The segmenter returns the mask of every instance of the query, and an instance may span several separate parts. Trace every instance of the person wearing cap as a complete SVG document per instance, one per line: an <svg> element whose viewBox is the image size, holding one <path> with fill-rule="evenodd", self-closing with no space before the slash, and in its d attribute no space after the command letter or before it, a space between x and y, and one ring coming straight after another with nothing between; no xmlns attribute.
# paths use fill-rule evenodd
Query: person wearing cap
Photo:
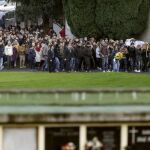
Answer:
<svg viewBox="0 0 150 150"><path fill-rule="evenodd" d="M11 42L9 40L8 43L5 47L4 53L7 58L7 68L10 69L11 67L11 58L13 54L13 47Z"/></svg>

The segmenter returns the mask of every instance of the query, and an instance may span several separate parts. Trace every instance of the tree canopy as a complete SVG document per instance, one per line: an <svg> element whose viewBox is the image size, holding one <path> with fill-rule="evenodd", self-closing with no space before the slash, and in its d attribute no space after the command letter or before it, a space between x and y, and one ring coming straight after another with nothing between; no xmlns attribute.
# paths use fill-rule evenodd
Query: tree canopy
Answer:
<svg viewBox="0 0 150 150"><path fill-rule="evenodd" d="M146 28L148 17L150 5L150 0L63 0L64 7L65 13L68 23L71 27L72 32L77 36L83 37L86 36L107 37L112 38L117 38L117 39L130 37L134 35L140 34Z"/></svg>
<svg viewBox="0 0 150 150"><path fill-rule="evenodd" d="M20 19L25 21L26 20L32 20L36 19L41 16L42 16L43 20L45 24L48 24L49 20L49 18L51 18L55 19L55 17L62 15L63 8L62 7L62 1L60 0L13 0L17 2L17 3L21 3L21 6L17 7L17 13L16 13L17 15Z"/></svg>
<svg viewBox="0 0 150 150"><path fill-rule="evenodd" d="M104 37L114 38L118 39L131 37L139 34L143 32L147 25L149 11L150 9L150 0L13 0L17 2L21 2L21 7L17 7L17 13L23 20L32 19L37 17L42 16L44 21L44 25L48 23L49 18L54 18L62 14L64 9L65 15L69 25L70 25L72 31L76 36L83 37L87 36Z"/></svg>

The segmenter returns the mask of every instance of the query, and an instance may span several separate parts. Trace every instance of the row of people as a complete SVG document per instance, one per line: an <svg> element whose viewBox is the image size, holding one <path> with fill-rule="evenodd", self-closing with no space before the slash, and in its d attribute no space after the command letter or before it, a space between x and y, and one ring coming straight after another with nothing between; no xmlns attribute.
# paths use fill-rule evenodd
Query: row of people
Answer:
<svg viewBox="0 0 150 150"><path fill-rule="evenodd" d="M112 40L104 39L97 41L93 38L86 38L74 39L64 38L56 36L52 29L46 36L43 32L43 30L36 29L19 29L14 28L7 30L0 30L0 69L1 71L4 67L8 69L17 67L22 68L26 68L35 69L52 72L68 71L66 72L75 71L101 71L105 72L114 71L118 72L121 71L130 72L128 71L142 72L140 71L148 72L150 65L150 47L148 43L143 43L143 45L136 45L132 40L130 45L126 45L123 40L117 41Z"/></svg>

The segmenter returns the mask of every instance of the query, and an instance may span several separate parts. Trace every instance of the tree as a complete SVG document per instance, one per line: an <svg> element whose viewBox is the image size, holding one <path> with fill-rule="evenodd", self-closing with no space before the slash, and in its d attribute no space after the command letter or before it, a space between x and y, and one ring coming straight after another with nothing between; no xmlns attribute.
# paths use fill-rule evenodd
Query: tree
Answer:
<svg viewBox="0 0 150 150"><path fill-rule="evenodd" d="M82 37L87 36L106 37L119 39L123 38L124 39L142 33L146 27L147 23L150 6L150 0L63 0L63 4L65 9L65 15L73 33L77 36L78 36Z"/></svg>
<svg viewBox="0 0 150 150"><path fill-rule="evenodd" d="M45 27L49 26L49 19L52 18L56 18L58 16L62 15L63 9L61 6L62 6L62 1L60 0L13 0L22 4L20 5L22 6L17 7L17 12L16 10L17 17L22 18L20 19L24 21L31 20L35 20L39 17L42 16L43 20L43 23Z"/></svg>

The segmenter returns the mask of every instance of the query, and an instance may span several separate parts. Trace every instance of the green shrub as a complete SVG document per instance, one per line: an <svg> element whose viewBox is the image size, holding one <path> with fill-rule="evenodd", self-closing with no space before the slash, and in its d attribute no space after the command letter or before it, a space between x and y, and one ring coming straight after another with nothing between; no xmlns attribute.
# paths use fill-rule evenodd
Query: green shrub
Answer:
<svg viewBox="0 0 150 150"><path fill-rule="evenodd" d="M142 33L146 27L147 24L150 5L150 0L63 0L64 7L66 17L69 24L73 33L77 36L83 37L86 36L106 37L118 39L124 38L123 39L131 37L138 34Z"/></svg>

